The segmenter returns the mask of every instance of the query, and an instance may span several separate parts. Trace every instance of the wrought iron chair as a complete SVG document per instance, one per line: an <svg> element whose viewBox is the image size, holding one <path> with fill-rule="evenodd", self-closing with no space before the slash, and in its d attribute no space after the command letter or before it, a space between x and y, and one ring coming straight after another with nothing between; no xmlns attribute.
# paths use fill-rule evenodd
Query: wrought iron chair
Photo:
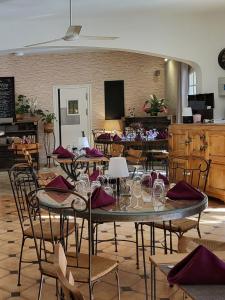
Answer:
<svg viewBox="0 0 225 300"><path fill-rule="evenodd" d="M61 243L59 243L55 245L55 249L54 262L58 279L63 292L64 299L67 300L84 300L84 297L75 285L74 278L72 274L68 269L68 265L67 258L65 252Z"/></svg>
<svg viewBox="0 0 225 300"><path fill-rule="evenodd" d="M14 198L16 206L22 233L22 240L20 254L18 276L18 285L21 286L21 268L22 262L27 263L33 263L27 260L23 260L23 250L25 242L29 239L33 239L33 235L26 204L25 193L29 193L29 192L37 190L38 184L36 176L33 170L30 165L26 164L15 164L9 171L9 177ZM49 227L49 223L45 222L45 233L44 238L50 241ZM54 230L58 241L60 237L59 234L60 222L54 222L55 227ZM36 223L34 227L37 234L37 238L41 239L40 232L40 224ZM34 210L32 212L34 219L37 217L38 211ZM69 234L73 232L74 228L72 225L68 228Z"/></svg>
<svg viewBox="0 0 225 300"><path fill-rule="evenodd" d="M124 145L120 144L111 144L110 151L109 155L112 157L116 157L123 156L124 149Z"/></svg>
<svg viewBox="0 0 225 300"><path fill-rule="evenodd" d="M89 288L89 293L90 299L93 299L93 287L95 283L99 281L102 277L111 272L115 272L118 285L118 296L120 300L120 294L118 274L118 262L110 259L92 255L93 239L93 235L91 217L91 201L86 199L76 192L50 188L46 189L39 189L26 195L26 201L28 209L30 222L32 227L35 244L41 275L38 297L40 300L45 275L46 276L58 279L57 270L54 264L56 251L54 246L58 243L56 237L55 239L53 222L56 212L61 224L60 229L60 240L66 252L66 256L68 263L68 270L71 271L76 282L87 283ZM88 222L88 253L86 254L79 252L79 227L78 220L83 214ZM74 233L75 251L66 251L66 244L65 240L66 234L65 229L68 228L71 221L74 227ZM67 201L68 205L67 207L62 206L57 208L50 204L39 203L40 193L44 193L45 200L47 195L52 199L60 198ZM44 238L45 233L44 228L47 219L50 226L50 233L51 237L50 242ZM42 242L41 247L38 244L38 238L35 229L35 223L39 221L40 227L40 233ZM33 209L38 211L38 218L34 219L32 213ZM66 218L70 215L72 218Z"/></svg>
<svg viewBox="0 0 225 300"><path fill-rule="evenodd" d="M181 180L184 180L198 189L204 192L206 188L208 176L210 168L211 160L206 160L202 157L188 156L172 157L169 162L169 176L170 182L176 183ZM176 220L167 222L162 222L148 223L150 222L135 223L136 235L136 260L137 268L139 268L139 242L138 233L140 229L142 241L142 248L141 246L143 257L144 271L146 275L145 255L143 251L145 247L144 242L143 227L147 226L151 227L151 235L155 236L155 229L162 229L164 234L164 246L165 255L169 249L171 254L173 252L172 237L172 233L176 234L179 240L186 232L192 229L197 229L198 234L201 239L201 235L199 226L201 214L201 212L198 216L197 220L194 220L186 218ZM151 254L155 254L155 245L153 245L153 250L151 246ZM167 241L167 232L169 232L169 248Z"/></svg>
<svg viewBox="0 0 225 300"><path fill-rule="evenodd" d="M147 157L145 156L143 156L143 152L142 150L130 149L129 149L126 154L126 159L129 167L129 165L133 166L134 167L132 176L133 178L138 168L138 166L142 166L144 168L146 167L146 163Z"/></svg>

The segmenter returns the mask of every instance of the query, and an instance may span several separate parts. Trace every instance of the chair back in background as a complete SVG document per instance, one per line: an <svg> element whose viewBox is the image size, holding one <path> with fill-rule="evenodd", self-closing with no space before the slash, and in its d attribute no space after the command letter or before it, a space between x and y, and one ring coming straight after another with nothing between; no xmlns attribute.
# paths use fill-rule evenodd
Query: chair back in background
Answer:
<svg viewBox="0 0 225 300"><path fill-rule="evenodd" d="M195 156L179 156L177 157L170 157L169 162L169 178L170 182L174 182L175 183L181 180L188 182L188 183L204 192L206 189L207 182L210 169L211 161L212 160L205 160L204 158Z"/></svg>

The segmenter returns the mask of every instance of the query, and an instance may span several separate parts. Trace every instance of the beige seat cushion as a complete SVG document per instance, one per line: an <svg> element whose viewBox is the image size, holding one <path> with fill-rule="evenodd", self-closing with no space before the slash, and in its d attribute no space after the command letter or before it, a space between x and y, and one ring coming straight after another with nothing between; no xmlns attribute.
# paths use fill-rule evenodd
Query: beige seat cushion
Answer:
<svg viewBox="0 0 225 300"><path fill-rule="evenodd" d="M59 240L60 238L60 223L57 221L52 221L52 230L53 232L51 233L51 229L50 224L48 221L44 222L42 222L43 230L43 237L42 236L42 232L39 220L34 223L34 229L36 237L36 238L40 239L40 238L44 238L44 240L48 240L51 241L52 239L52 233L53 233L54 238L55 240ZM70 222L68 228L68 233L67 230L67 226L64 227L64 237L71 234L73 231L74 233L74 223ZM24 234L29 237L33 237L33 234L31 226L29 226L29 227L25 229Z"/></svg>
<svg viewBox="0 0 225 300"><path fill-rule="evenodd" d="M178 252L185 253L187 253L193 251L197 246L202 245L211 251L224 251L225 249L225 242L218 241L214 240L210 240L197 238L186 237L182 236L178 241Z"/></svg>
<svg viewBox="0 0 225 300"><path fill-rule="evenodd" d="M168 222L165 223L165 226L166 230L170 231L175 232L183 233L188 231L192 229L197 227L198 223L198 221L193 220L185 218L181 219L175 220L171 222L173 224L171 224L172 226L170 227ZM155 225L156 229L157 228L164 229L163 222L156 222Z"/></svg>
<svg viewBox="0 0 225 300"><path fill-rule="evenodd" d="M74 252L67 252L66 256L68 264L68 272L71 271L75 281L79 282L88 283L88 254L79 253L79 265L77 265L77 260L75 256ZM99 279L105 275L109 273L118 267L118 262L110 259L98 256L92 256L92 272L91 281L95 281ZM55 264L51 263L54 261L54 256L50 255L47 262L42 262L41 264L42 270L44 275L50 276L55 278L57 277Z"/></svg>

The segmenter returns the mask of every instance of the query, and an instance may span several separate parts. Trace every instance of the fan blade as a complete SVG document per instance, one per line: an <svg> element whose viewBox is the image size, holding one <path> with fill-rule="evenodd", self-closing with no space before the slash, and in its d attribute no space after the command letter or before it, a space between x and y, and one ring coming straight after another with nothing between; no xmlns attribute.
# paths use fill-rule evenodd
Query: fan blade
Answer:
<svg viewBox="0 0 225 300"><path fill-rule="evenodd" d="M82 39L97 40L114 40L120 38L118 37L102 36L92 36L80 35L79 37Z"/></svg>
<svg viewBox="0 0 225 300"><path fill-rule="evenodd" d="M24 46L27 47L31 47L35 46L42 45L54 42L63 40L63 38L59 38L59 39L50 40L45 42L36 43Z"/></svg>

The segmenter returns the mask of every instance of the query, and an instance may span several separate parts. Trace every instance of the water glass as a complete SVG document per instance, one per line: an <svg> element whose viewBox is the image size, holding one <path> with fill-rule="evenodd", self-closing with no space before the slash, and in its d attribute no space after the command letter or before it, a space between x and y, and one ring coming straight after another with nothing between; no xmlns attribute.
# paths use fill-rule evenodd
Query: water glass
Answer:
<svg viewBox="0 0 225 300"><path fill-rule="evenodd" d="M154 200L157 200L163 203L165 203L165 188L164 181L161 179L155 179L153 186L153 192L152 192Z"/></svg>
<svg viewBox="0 0 225 300"><path fill-rule="evenodd" d="M152 178L150 173L147 173L143 174L143 175L141 179L141 191L143 202L151 202L152 198Z"/></svg>

